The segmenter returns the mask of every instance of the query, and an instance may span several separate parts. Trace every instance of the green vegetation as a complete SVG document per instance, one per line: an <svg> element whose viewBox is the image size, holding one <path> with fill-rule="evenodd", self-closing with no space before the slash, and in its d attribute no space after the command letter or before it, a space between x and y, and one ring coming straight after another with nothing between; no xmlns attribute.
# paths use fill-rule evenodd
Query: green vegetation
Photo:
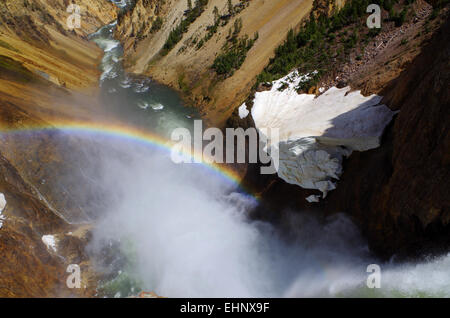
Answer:
<svg viewBox="0 0 450 318"><path fill-rule="evenodd" d="M407 8L405 7L400 13L396 12L391 6L391 8L389 12L389 20L395 22L395 26L398 27L400 27L405 21L406 16L407 12Z"/></svg>
<svg viewBox="0 0 450 318"><path fill-rule="evenodd" d="M163 24L163 19L159 16L153 21L152 26L150 30L151 33L154 33L160 30Z"/></svg>
<svg viewBox="0 0 450 318"><path fill-rule="evenodd" d="M0 77L5 78L10 78L22 82L26 83L33 82L38 82L39 80L37 76L25 67L19 62L6 56L0 55Z"/></svg>
<svg viewBox="0 0 450 318"><path fill-rule="evenodd" d="M106 253L111 253L111 255L118 255L121 260L121 267L117 274L111 273L103 280L99 284L97 289L98 293L101 297L126 297L138 295L142 290L142 281L133 273L136 273L136 267L138 263L137 254L135 244L128 239L124 239L120 246L116 243L113 244Z"/></svg>
<svg viewBox="0 0 450 318"><path fill-rule="evenodd" d="M207 29L208 33L205 36L205 37L200 40L197 44L196 48L199 49L208 41L210 40L215 33L217 33L218 28L220 24L220 17L219 12L217 6L215 6L214 9L214 23L212 26L208 26Z"/></svg>
<svg viewBox="0 0 450 318"><path fill-rule="evenodd" d="M245 9L249 5L249 1L245 0L243 1L241 0L238 4L234 5L231 0L229 0L227 5L228 9L228 14L221 16L218 9L216 5L213 10L214 18L214 24L207 27L207 34L197 43L196 50L200 49L203 45L211 39L215 33L217 33L219 27L223 27L227 25L232 18L232 17L237 15ZM242 19L238 19L240 24L240 28L242 28ZM239 29L238 33L241 31Z"/></svg>
<svg viewBox="0 0 450 318"><path fill-rule="evenodd" d="M397 27L405 21L409 6L405 7L400 13L396 14L393 7L397 0L350 0L339 10L333 13L328 17L321 15L317 17L312 13L307 21L305 21L298 31L290 30L284 43L275 50L275 57L270 60L269 64L258 77L255 86L281 78L293 70L298 69L300 73L310 73L316 70L319 72L308 82L303 84L299 89L307 90L312 86L316 85L322 75L331 70L337 63L345 61L353 48L358 48L357 60L361 60L365 45L381 31L377 29L368 29L366 25L367 14L366 9L369 4L374 3L379 5L388 11L394 12L389 20L394 21ZM415 0L406 0L411 3Z"/></svg>
<svg viewBox="0 0 450 318"><path fill-rule="evenodd" d="M187 32L189 26L202 14L205 9L206 5L208 4L208 0L195 0L195 7L190 10L188 9L187 13L185 17L176 28L171 31L167 40L163 47L161 54L166 56L170 51L182 38L183 34Z"/></svg>
<svg viewBox="0 0 450 318"><path fill-rule="evenodd" d="M253 46L259 37L258 33L255 34L253 39L249 39L247 35L241 38L237 37L238 33L236 33L236 25L239 29L239 22L237 25L235 22L235 30L232 35L222 49L221 53L217 56L212 66L216 73L226 78L232 76L234 72L240 68L244 62L246 58L247 53Z"/></svg>
<svg viewBox="0 0 450 318"><path fill-rule="evenodd" d="M433 20L436 18L441 10L450 3L450 0L439 0L434 4L432 14L430 15L430 19Z"/></svg>
<svg viewBox="0 0 450 318"><path fill-rule="evenodd" d="M190 93L189 92L189 88L187 84L185 82L185 74L183 73L179 75L178 80L178 85L181 90L182 91L186 94Z"/></svg>
<svg viewBox="0 0 450 318"><path fill-rule="evenodd" d="M128 2L128 6L127 10L131 10L136 6L137 0L129 0Z"/></svg>
<svg viewBox="0 0 450 318"><path fill-rule="evenodd" d="M231 15L233 15L234 11L234 6L233 8L232 0L228 0L227 7L228 5L228 13Z"/></svg>
<svg viewBox="0 0 450 318"><path fill-rule="evenodd" d="M8 43L1 40L0 41L0 47L2 47L9 50L14 52L19 53L20 51L8 44Z"/></svg>

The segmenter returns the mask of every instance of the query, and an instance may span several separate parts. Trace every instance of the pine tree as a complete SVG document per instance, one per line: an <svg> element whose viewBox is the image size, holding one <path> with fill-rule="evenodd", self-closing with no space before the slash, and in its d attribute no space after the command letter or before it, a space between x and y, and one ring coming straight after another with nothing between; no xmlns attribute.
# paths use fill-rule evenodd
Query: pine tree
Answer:
<svg viewBox="0 0 450 318"><path fill-rule="evenodd" d="M219 11L217 7L218 6L215 6L213 11L214 15L214 19L216 24L218 22L220 18Z"/></svg>
<svg viewBox="0 0 450 318"><path fill-rule="evenodd" d="M234 11L233 7L232 0L228 0L228 11L230 15L233 15Z"/></svg>

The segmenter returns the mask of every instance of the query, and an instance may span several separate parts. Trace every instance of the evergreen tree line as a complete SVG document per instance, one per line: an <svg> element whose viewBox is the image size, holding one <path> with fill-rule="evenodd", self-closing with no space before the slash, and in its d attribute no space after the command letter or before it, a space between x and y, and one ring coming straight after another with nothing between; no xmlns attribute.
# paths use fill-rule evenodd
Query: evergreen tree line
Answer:
<svg viewBox="0 0 450 318"><path fill-rule="evenodd" d="M162 51L162 55L167 55L170 51L182 38L183 34L187 32L190 25L204 12L205 8L208 3L208 0L195 0L195 5L193 8L189 1L188 2L188 10L184 19L180 23L177 27L171 31L163 47ZM190 5L192 9L189 9Z"/></svg>
<svg viewBox="0 0 450 318"><path fill-rule="evenodd" d="M312 12L309 18L300 28L298 32L290 30L284 43L276 49L274 58L270 60L269 64L258 77L256 87L259 83L268 82L281 78L296 68L302 73L308 73L317 70L318 74L312 78L310 82L302 84L300 88L306 90L318 82L322 74L335 65L335 60L344 58L351 48L362 42L367 43L369 38L375 36L379 33L379 29L367 29L366 22L368 15L366 11L369 4L377 4L390 13L387 21L394 21L396 26L402 25L405 20L409 6L415 0L406 0L402 12L396 12L393 7L399 0L350 0L340 9L328 16L322 15L316 17ZM353 26L349 34L347 26ZM338 37L341 43L335 43Z"/></svg>
<svg viewBox="0 0 450 318"><path fill-rule="evenodd" d="M246 58L247 52L252 48L254 44L259 38L259 34L257 32L252 39L249 39L247 35L238 39L236 35L230 38L220 54L215 59L212 67L216 72L217 74L222 76L225 78L232 76L236 70L240 68L244 62Z"/></svg>

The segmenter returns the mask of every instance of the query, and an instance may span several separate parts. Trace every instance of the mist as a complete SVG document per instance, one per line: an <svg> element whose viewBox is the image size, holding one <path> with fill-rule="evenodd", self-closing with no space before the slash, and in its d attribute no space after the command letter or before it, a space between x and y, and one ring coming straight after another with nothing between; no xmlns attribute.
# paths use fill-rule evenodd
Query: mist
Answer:
<svg viewBox="0 0 450 318"><path fill-rule="evenodd" d="M94 221L93 238L88 249L93 259L97 261L97 270L109 275L111 281L125 274L136 283L136 290L152 291L167 297L322 297L415 296L432 295L449 296L450 280L448 276L450 255L416 264L383 263L370 253L366 242L350 219L341 213L329 216L303 211L284 211L285 217L277 227L266 222L249 219L249 212L258 208L258 201L239 191L235 185L205 167L195 164L178 165L171 162L170 153L157 148L109 137L97 139L89 145L94 149L84 148L83 157L90 158L92 164L91 175L95 177L97 187L102 194L96 207L98 218ZM371 264L379 264L382 269L382 288L376 290L367 288L367 267ZM117 245L110 253L117 253L118 262L104 259L104 249ZM117 287L117 296L126 296L134 291L134 287L127 291Z"/></svg>
<svg viewBox="0 0 450 318"><path fill-rule="evenodd" d="M281 233L270 224L248 218L249 211L258 207L256 200L243 193L238 192L235 185L205 168L195 164L176 165L171 162L169 153L116 141L114 145L114 155L110 154L111 144L100 157L96 148L96 161L101 161L101 171L97 171L103 189L111 189L103 197L107 201L96 206L105 206L96 224L90 249L93 254L98 253L107 242L118 241L121 251L135 260L133 268L142 288L168 297L291 297L321 295L328 296L335 294L348 287L362 284L366 278L366 266L370 264L368 249L355 226L342 214L326 218L306 213L288 213Z"/></svg>

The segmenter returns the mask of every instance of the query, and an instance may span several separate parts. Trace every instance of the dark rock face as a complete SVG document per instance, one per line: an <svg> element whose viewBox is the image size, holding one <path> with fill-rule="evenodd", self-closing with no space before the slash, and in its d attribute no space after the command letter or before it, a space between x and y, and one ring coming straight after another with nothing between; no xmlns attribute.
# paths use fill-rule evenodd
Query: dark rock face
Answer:
<svg viewBox="0 0 450 318"><path fill-rule="evenodd" d="M361 224L375 250L387 256L393 253L418 254L427 253L430 246L450 247L450 189L449 185L450 171L450 137L449 133L450 121L450 41L450 24L448 21L435 35L432 41L403 73L380 94L385 96L384 102L392 108L401 110L399 115L385 133L382 147L370 152L352 155L346 164L344 176L336 191L330 194L330 204L348 212Z"/></svg>
<svg viewBox="0 0 450 318"><path fill-rule="evenodd" d="M0 297L85 297L94 295L96 286L90 267L84 248L89 238L85 230L67 223L57 215L53 211L40 196L36 189L26 181L22 177L14 166L0 153L0 192L5 195L7 203L3 214L6 218L0 230L0 253L1 257L0 276ZM66 271L68 264L79 264L84 276L83 282L87 287L80 289L69 289L66 285L66 280L69 275ZM54 234L57 239L58 252L53 252L45 246L42 240L42 235Z"/></svg>
<svg viewBox="0 0 450 318"><path fill-rule="evenodd" d="M380 95L385 96L384 102L392 108L401 111L384 133L381 147L367 152L355 152L344 164L344 173L339 182L337 189L329 193L327 199L317 204L309 204L305 199L312 191L289 185L275 177L259 177L257 167L249 165L244 182L262 194L271 212L261 212L261 217L273 219L280 216L266 215L281 210L288 205L300 210L322 210L328 213L345 212L353 218L367 238L372 249L379 255L386 258L395 254L401 257L419 256L442 251L447 251L450 247L450 137L449 133L450 121L450 22L447 22L434 36L432 40L398 78L390 83Z"/></svg>
<svg viewBox="0 0 450 318"><path fill-rule="evenodd" d="M63 221L46 208L40 200L36 198L36 194L4 157L0 155L0 192L5 194L7 202L5 211L6 219L0 231L0 252L3 261L0 270L0 297L25 297L48 296L55 292L55 288L62 279L64 271L61 263L58 259L48 252L45 246L41 241L41 236L49 231L64 230L66 226Z"/></svg>

